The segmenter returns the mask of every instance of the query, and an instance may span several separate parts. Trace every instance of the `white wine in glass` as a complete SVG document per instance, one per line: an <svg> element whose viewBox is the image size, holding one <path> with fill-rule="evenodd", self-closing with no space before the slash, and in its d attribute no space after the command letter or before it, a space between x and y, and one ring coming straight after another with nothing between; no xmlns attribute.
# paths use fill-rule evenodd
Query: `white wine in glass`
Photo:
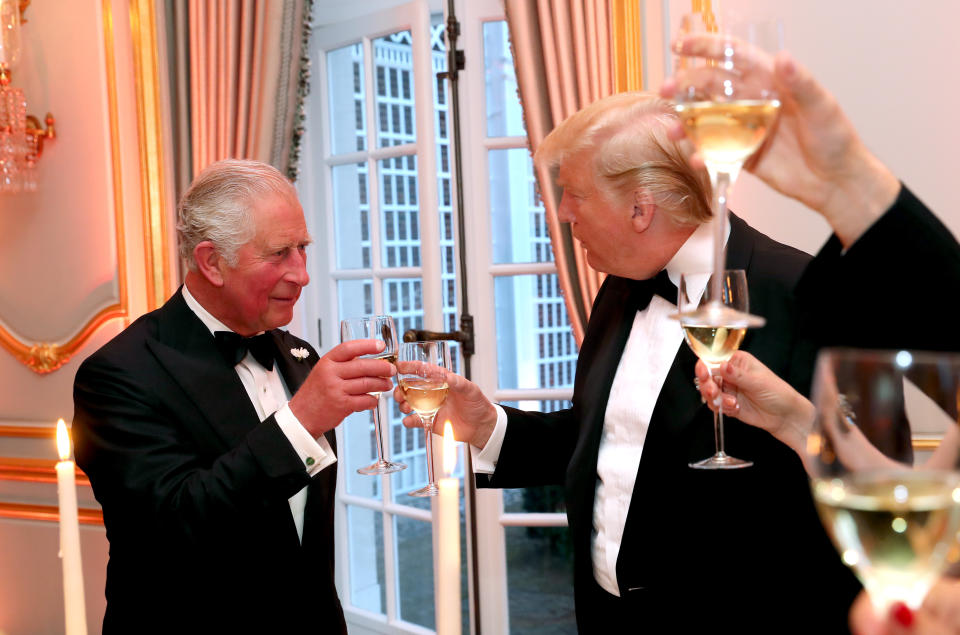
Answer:
<svg viewBox="0 0 960 635"><path fill-rule="evenodd" d="M341 342L359 339L374 339L384 342L384 349L380 353L366 356L371 358L382 359L396 366L398 346L395 324L391 316L374 316L370 317L348 318L341 321ZM379 408L380 392L371 392L370 395L378 399L378 404L374 411L374 426L376 439L377 459L374 463L357 469L358 473L368 475L384 474L393 473L407 468L406 464L386 460L384 450L384 443Z"/></svg>
<svg viewBox="0 0 960 635"><path fill-rule="evenodd" d="M813 496L822 520L844 562L855 571L878 611L886 611L897 600L915 609L947 566L960 560L955 534L960 526L960 474L957 463L960 449L956 402L960 389L960 357L953 354L863 351L828 349L819 354L813 396L818 413L806 440L806 460Z"/></svg>
<svg viewBox="0 0 960 635"><path fill-rule="evenodd" d="M722 387L722 379L717 372L721 364L729 359L740 346L748 328L763 319L749 315L749 299L745 270L724 270L719 280L707 273L695 274L685 273L681 275L678 291L679 320L687 343L695 354L706 364L718 386ZM688 464L694 469L737 469L751 466L753 462L732 457L726 453L722 412L716 411L713 415L716 454L708 458ZM719 295L715 295L716 289L720 290Z"/></svg>
<svg viewBox="0 0 960 635"><path fill-rule="evenodd" d="M727 204L730 192L745 162L762 144L778 113L780 105L771 72L758 62L757 51L773 55L782 47L782 30L780 22L775 20L748 20L707 13L689 13L682 17L679 36L707 35L712 46L695 54L676 53L676 91L674 98L677 113L687 133L707 167L713 192L714 254L713 269L716 285L725 266L725 242L727 230ZM748 326L759 326L747 317ZM721 290L716 287L712 295L719 296Z"/></svg>
<svg viewBox="0 0 960 635"><path fill-rule="evenodd" d="M452 369L449 343L442 341L427 341L425 342L401 342L398 359L398 381L406 400L418 415L423 423L428 473L428 484L424 487L409 493L410 496L420 497L435 496L440 493L435 477L432 446L432 433L435 416L445 400L449 389L445 373Z"/></svg>

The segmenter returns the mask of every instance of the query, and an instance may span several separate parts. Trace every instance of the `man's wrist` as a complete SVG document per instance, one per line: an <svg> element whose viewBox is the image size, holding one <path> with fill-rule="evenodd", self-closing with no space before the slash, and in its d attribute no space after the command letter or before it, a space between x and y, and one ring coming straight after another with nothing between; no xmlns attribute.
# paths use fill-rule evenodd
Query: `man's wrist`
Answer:
<svg viewBox="0 0 960 635"><path fill-rule="evenodd" d="M470 442L470 444L477 448L482 450L486 445L495 429L498 421L498 412L496 407L490 403L489 416L485 417L483 422L479 424Z"/></svg>

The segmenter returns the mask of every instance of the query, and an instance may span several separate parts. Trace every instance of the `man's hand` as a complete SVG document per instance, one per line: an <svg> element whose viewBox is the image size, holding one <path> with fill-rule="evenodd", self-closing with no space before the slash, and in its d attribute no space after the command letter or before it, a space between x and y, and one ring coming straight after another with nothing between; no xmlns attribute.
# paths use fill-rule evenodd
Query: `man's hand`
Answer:
<svg viewBox="0 0 960 635"><path fill-rule="evenodd" d="M394 366L387 361L369 358L364 359L359 356L380 353L385 344L378 340L352 340L336 346L318 360L307 379L289 402L290 409L307 431L316 438L338 425L351 413L376 408L378 399L369 394L389 391L393 385L389 378L396 373Z"/></svg>
<svg viewBox="0 0 960 635"><path fill-rule="evenodd" d="M450 371L445 371L446 379L449 389L445 402L435 417L435 424L441 433L445 420L450 420L456 440L467 443L482 449L496 426L497 414L495 407L484 395L476 384ZM422 427L422 422L406 400L399 385L394 391L394 397L403 413L408 415L403 419L403 424L408 427Z"/></svg>
<svg viewBox="0 0 960 635"><path fill-rule="evenodd" d="M737 57L746 62L737 64L747 73L761 75L764 81L773 83L778 92L781 105L779 116L762 147L748 162L745 167L773 188L822 214L830 224L845 247L849 247L895 200L900 188L899 181L864 145L836 100L808 71L785 51L774 58L743 42L734 44ZM674 42L675 52L710 59L722 59L725 39L715 35L691 35ZM663 97L672 98L679 88L678 78L672 77L665 82L660 91ZM686 136L682 125L678 120L669 130L671 139L678 140ZM695 155L692 163L702 165L702 158Z"/></svg>

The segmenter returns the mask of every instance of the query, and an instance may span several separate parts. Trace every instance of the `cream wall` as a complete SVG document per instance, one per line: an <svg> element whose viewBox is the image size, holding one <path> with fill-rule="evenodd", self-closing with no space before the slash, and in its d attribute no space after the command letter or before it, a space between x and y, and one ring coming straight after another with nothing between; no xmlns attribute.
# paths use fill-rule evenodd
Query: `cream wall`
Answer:
<svg viewBox="0 0 960 635"><path fill-rule="evenodd" d="M0 347L0 630L8 635L63 632L63 604L58 545L58 527L55 520L34 520L24 517L57 505L56 484L48 479L56 452L52 437L29 435L39 427L45 433L57 418L72 419L72 381L79 362L151 305L148 296L155 288L147 276L152 252L145 244L145 231L157 218L144 213L145 189L157 180L140 151L146 137L143 88L157 79L144 71L153 56L139 55L152 27L153 0L72 0L68 3L34 0L24 15L22 61L13 73L13 84L24 90L29 112L42 120L48 110L56 117L57 139L47 143L38 167L39 192L0 195L0 338L7 347ZM99 632L105 603L103 596L107 543L101 523L81 525L89 633ZM41 375L30 368L9 349L21 352L36 344L48 345L59 360L69 358L61 368ZM89 485L79 485L80 507L97 510ZM39 470L26 470L38 460L46 461ZM168 203L150 211L166 214Z"/></svg>

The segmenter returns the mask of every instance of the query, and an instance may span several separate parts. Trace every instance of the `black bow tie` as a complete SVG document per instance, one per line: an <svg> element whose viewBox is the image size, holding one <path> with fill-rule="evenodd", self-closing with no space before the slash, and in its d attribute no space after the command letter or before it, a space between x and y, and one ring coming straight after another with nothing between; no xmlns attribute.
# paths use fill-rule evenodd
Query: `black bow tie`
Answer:
<svg viewBox="0 0 960 635"><path fill-rule="evenodd" d="M276 347L271 333L264 333L251 337L244 337L232 331L216 331L214 335L216 345L228 363L234 366L243 359L248 351L252 354L257 361L268 370L272 370L274 365L274 358L276 354Z"/></svg>
<svg viewBox="0 0 960 635"><path fill-rule="evenodd" d="M675 305L677 304L677 287L670 279L666 270L662 270L653 278L639 282L639 305L638 310L643 310L648 306L653 295L658 295L668 301Z"/></svg>

